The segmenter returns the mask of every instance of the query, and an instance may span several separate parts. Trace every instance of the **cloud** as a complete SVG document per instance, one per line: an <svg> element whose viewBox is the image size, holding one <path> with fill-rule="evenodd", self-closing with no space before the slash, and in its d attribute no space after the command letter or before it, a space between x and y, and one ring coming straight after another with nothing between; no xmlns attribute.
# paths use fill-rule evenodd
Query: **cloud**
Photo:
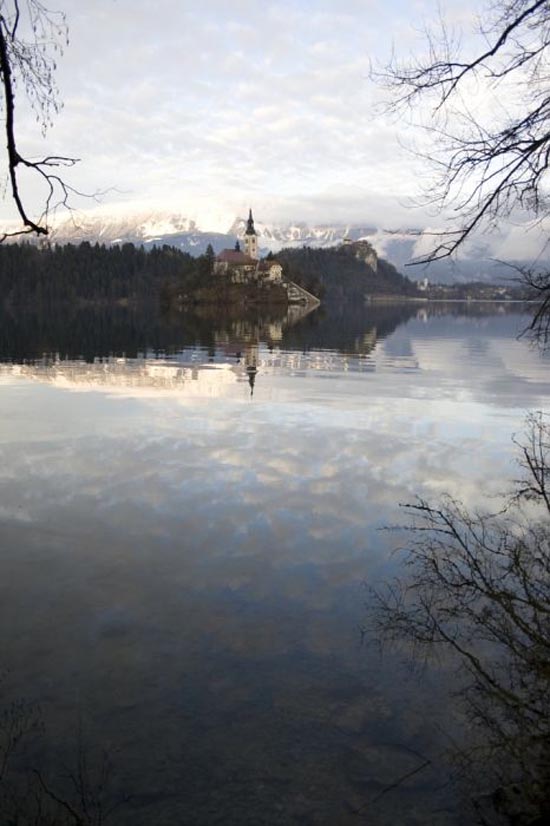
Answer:
<svg viewBox="0 0 550 826"><path fill-rule="evenodd" d="M309 212L326 219L333 194L335 209L342 214L349 188L347 220L361 219L366 210L374 213L380 198L394 202L409 191L415 179L407 163L400 163L401 153L392 129L373 113L373 89L368 79L370 60L391 29L392 11L377 0L365 3L285 2L223 4L213 0L193 5L164 0L153 17L145 0L99 0L92 5L65 0L72 41L59 65L58 81L65 106L44 145L37 137L33 117L22 105L18 113L22 147L31 154L60 151L83 159L69 179L84 192L114 188L107 200L115 201L123 195L138 200L172 198L175 193L190 202L196 194L213 199L295 202L293 217L298 217L299 201L311 204ZM33 182L26 192L38 204L39 192ZM361 206L353 201L358 188L362 191ZM3 205L6 215L10 212L9 201Z"/></svg>
<svg viewBox="0 0 550 826"><path fill-rule="evenodd" d="M92 4L64 0L72 41L59 63L58 80L64 107L44 142L37 133L34 115L18 97L17 124L21 150L32 156L61 152L82 159L66 176L69 183L85 193L103 192L102 200L108 208L166 207L193 216L225 213L206 229L226 229L252 203L263 220L362 223L391 228L421 225L441 230L443 219L430 208L418 208L417 197L433 173L414 152L414 146L433 151L424 134L402 118L394 121L381 113L380 104L386 93L369 79L371 65L388 61L393 44L398 56L420 55L425 47L423 21L433 22L437 9L433 0L383 2L379 0L315 0L223 3L219 0L190 3L161 0L154 16L147 0L98 0ZM524 233L526 216L519 216L517 223L484 240L483 257L528 258L540 251L540 235ZM466 49L475 44L473 3L467 2L442 9L451 27L464 29ZM26 199L40 213L45 188L27 175L22 186ZM495 103L474 88L468 102L490 117ZM16 217L13 205L7 196L0 204L1 220ZM75 206L87 211L95 204L75 196ZM415 254L426 252L428 240L420 242ZM465 255L481 253L471 246L464 249ZM420 118L431 122L428 110Z"/></svg>

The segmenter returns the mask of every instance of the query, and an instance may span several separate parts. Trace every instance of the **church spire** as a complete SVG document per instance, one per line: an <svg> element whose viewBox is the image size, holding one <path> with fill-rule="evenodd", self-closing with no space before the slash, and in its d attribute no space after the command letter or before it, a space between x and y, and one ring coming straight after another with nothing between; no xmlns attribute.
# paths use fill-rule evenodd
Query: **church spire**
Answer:
<svg viewBox="0 0 550 826"><path fill-rule="evenodd" d="M255 260L259 259L257 234L254 225L254 221L251 208L249 210L249 215L244 236L244 241L245 253L251 258Z"/></svg>
<svg viewBox="0 0 550 826"><path fill-rule="evenodd" d="M256 235L255 229L254 226L254 222L251 207L249 210L249 215L247 223L247 226L245 234L248 235Z"/></svg>

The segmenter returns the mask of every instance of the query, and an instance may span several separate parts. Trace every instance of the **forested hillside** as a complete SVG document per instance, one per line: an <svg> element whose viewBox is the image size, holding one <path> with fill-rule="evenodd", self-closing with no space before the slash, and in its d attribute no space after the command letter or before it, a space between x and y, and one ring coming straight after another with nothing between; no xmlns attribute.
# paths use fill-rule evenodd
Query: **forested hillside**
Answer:
<svg viewBox="0 0 550 826"><path fill-rule="evenodd" d="M369 243L363 241L334 248L324 249L313 249L308 247L282 250L277 256L283 265L286 277L302 286L328 303L355 302L363 302L366 296L411 296L419 294L416 284L398 272L393 265L377 257Z"/></svg>
<svg viewBox="0 0 550 826"><path fill-rule="evenodd" d="M196 257L170 246L154 247L148 250L129 243L111 247L83 242L76 245L38 247L27 243L0 245L0 301L13 305L46 305L52 303L85 304L91 303L134 302L163 303L171 306L196 303L239 303L239 295L226 294L230 286L227 276L213 276L214 253L211 248L207 254ZM283 277L299 284L324 301L331 303L364 302L365 296L408 296L417 294L416 285L402 275L390 264L379 258L365 241L332 249L287 249L277 255L283 266ZM283 300L273 287L269 295L258 288L253 295L246 285L233 285L235 293L240 286L244 303Z"/></svg>
<svg viewBox="0 0 550 826"><path fill-rule="evenodd" d="M110 247L84 242L77 246L71 245L41 248L28 244L0 245L0 297L5 302L15 304L36 304L49 303L108 302L125 300L158 301L175 287L184 292L191 293L208 279L212 264L206 255L197 258L171 247L153 248L147 251L132 244Z"/></svg>

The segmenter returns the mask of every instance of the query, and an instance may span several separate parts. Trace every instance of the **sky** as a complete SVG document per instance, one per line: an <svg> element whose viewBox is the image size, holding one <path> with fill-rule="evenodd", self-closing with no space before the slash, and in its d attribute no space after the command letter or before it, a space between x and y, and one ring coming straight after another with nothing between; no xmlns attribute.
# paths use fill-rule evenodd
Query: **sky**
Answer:
<svg viewBox="0 0 550 826"><path fill-rule="evenodd" d="M157 0L153 13L150 0L58 0L66 15L71 40L58 64L57 81L63 108L43 140L32 112L27 110L21 90L17 98L17 130L21 152L36 157L47 153L66 154L82 160L66 177L80 192L99 193L102 208L122 212L140 208L167 208L200 218L207 229L227 230L227 215L244 214L249 204L266 221L352 222L397 227L423 226L436 220L433 214L412 205L427 174L425 166L411 151L418 136L403 119L397 122L381 111L384 93L370 78L370 66L387 61L393 52L406 57L423 47L422 27L432 21L439 5L450 24L471 29L476 0L412 0L231 0ZM41 201L34 185L25 184L27 201L38 211ZM14 215L9 196L0 201L0 220ZM97 201L74 198L73 204L83 210L95 208Z"/></svg>

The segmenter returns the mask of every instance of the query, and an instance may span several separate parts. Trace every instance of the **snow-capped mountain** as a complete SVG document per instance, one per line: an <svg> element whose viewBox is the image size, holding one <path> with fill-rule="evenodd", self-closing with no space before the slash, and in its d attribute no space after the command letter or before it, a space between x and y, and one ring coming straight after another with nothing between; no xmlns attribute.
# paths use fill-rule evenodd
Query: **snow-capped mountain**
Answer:
<svg viewBox="0 0 550 826"><path fill-rule="evenodd" d="M58 224L51 233L50 240L60 243L79 243L83 241L117 244L128 242L150 245L168 243L197 254L203 253L210 242L217 252L225 246L233 246L236 240L244 235L246 220L240 217L227 219L225 226L214 226L182 214L153 211L123 214L111 214L103 210L84 214ZM275 252L284 247L308 246L321 247L338 245L347 236L356 241L377 233L376 228L369 226L336 224L332 225L310 225L303 222L283 224L267 223L255 220L255 227L259 237L260 247L267 252L271 250Z"/></svg>
<svg viewBox="0 0 550 826"><path fill-rule="evenodd" d="M85 241L109 244L119 244L128 242L148 244L177 243L173 239L180 236L187 239L194 236L203 234L197 225L196 220L176 213L143 212L135 213L109 213L102 210L81 215L62 222L56 225L50 235L51 240L60 243L78 243Z"/></svg>
<svg viewBox="0 0 550 826"><path fill-rule="evenodd" d="M498 281L509 280L511 273L491 259L489 249L477 248L475 252L457 262L445 260L432 264L427 268L406 266L417 256L426 252L432 242L428 233L420 228L386 229L366 224L311 224L303 222L280 223L255 220L255 227L258 234L261 255L287 247L308 246L318 248L340 245L346 237L354 241L363 239L368 240L379 256L389 261L413 279L428 276L430 280L447 282L473 280ZM243 236L247 220L241 217L234 218L227 213L198 215L193 217L179 212L154 210L126 211L121 206L110 210L103 207L66 220L56 225L49 240L58 243L79 243L86 240L91 243L118 244L129 242L147 246L169 244L195 255L203 254L210 243L216 252L227 247L233 247L237 239Z"/></svg>
<svg viewBox="0 0 550 826"><path fill-rule="evenodd" d="M370 226L334 224L330 225L312 225L302 222L283 224L266 223L261 221L255 221L255 228L260 238L260 245L271 249L275 252L283 247L295 247L300 246L321 247L334 246L340 244L346 236L354 240L358 240L376 233L376 229ZM230 227L229 234L235 237L242 237L246 227L246 221L241 218L237 218Z"/></svg>

